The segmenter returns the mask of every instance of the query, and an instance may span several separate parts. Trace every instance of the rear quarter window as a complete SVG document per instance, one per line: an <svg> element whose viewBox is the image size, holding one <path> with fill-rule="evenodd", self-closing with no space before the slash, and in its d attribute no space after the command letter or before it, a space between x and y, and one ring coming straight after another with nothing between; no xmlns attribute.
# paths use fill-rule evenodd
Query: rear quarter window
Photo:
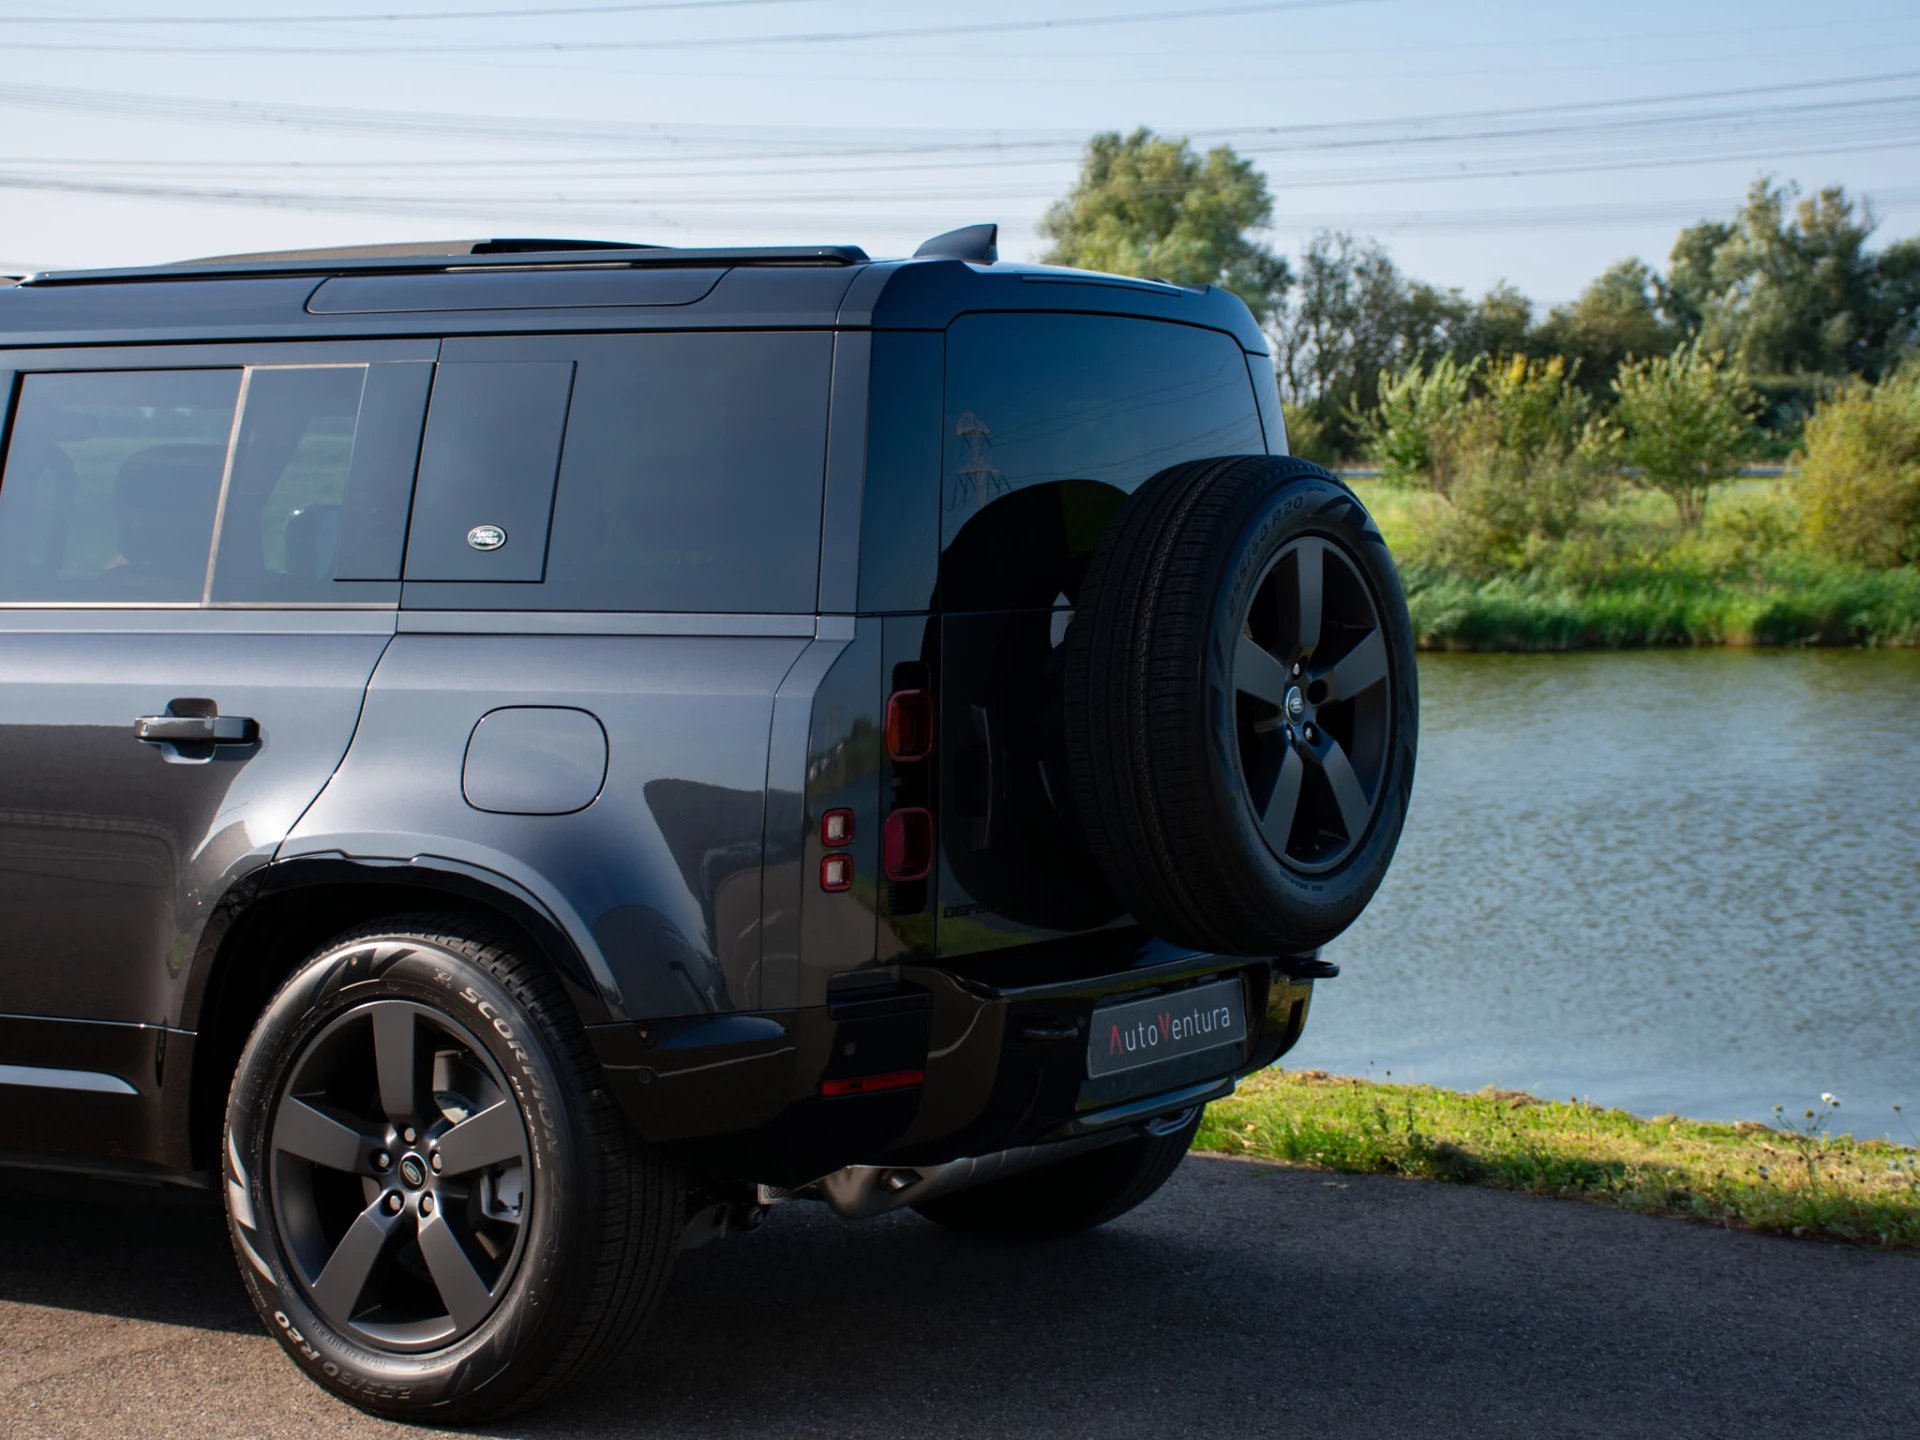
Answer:
<svg viewBox="0 0 1920 1440"><path fill-rule="evenodd" d="M1125 497L1155 473L1187 459L1265 452L1266 443L1245 356L1237 340L1215 331L1144 319L1060 314L994 314L963 317L948 329L941 514L941 606L950 611L1071 605L1092 550Z"/></svg>
<svg viewBox="0 0 1920 1440"><path fill-rule="evenodd" d="M573 364L571 389L550 402L565 424L542 569L500 576L505 583L488 583L484 556L458 577L481 583L419 583L410 557L404 604L410 608L669 612L810 613L816 608L832 337L823 332L731 332L559 337L449 343L445 356L456 361ZM430 422L414 525L436 501L432 484L435 432ZM490 513L453 507L443 527L459 546L470 524L501 523ZM495 556L506 558L518 540L511 536Z"/></svg>

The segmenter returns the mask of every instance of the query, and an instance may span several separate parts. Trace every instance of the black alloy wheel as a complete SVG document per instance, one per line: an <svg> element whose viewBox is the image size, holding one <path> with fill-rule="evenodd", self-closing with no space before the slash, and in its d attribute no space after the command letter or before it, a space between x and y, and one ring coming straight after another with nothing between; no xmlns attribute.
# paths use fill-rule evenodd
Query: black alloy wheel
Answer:
<svg viewBox="0 0 1920 1440"><path fill-rule="evenodd" d="M401 1353L438 1349L470 1333L486 1320L511 1280L534 1198L527 1127L498 1067L477 1039L454 1020L409 1000L382 999L351 1009L315 1035L295 1061L269 1127L275 1219L300 1283L317 1311L337 1330L375 1349Z"/></svg>
<svg viewBox="0 0 1920 1440"><path fill-rule="evenodd" d="M226 1112L222 1189L240 1275L266 1329L307 1376L343 1400L382 1416L445 1425L488 1421L537 1402L625 1357L667 1282L688 1215L685 1171L633 1133L615 1104L576 1009L543 954L482 916L396 916L337 936L296 968L258 1016L238 1059Z"/></svg>
<svg viewBox="0 0 1920 1440"><path fill-rule="evenodd" d="M1267 844L1283 864L1307 874L1339 866L1362 840L1381 800L1390 752L1393 709L1388 645L1377 604L1364 577L1339 542L1308 533L1278 551L1251 595L1232 665L1242 779Z"/></svg>

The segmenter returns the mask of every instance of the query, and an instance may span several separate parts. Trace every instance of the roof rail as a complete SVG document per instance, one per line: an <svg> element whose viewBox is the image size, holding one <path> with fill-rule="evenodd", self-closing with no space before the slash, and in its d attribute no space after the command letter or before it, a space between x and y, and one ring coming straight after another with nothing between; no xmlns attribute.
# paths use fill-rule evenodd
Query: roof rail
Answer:
<svg viewBox="0 0 1920 1440"><path fill-rule="evenodd" d="M176 263L187 265L226 264L249 262L327 260L366 258L399 258L616 249L656 249L661 247L639 242L553 238L499 238L385 243L196 257Z"/></svg>
<svg viewBox="0 0 1920 1440"><path fill-rule="evenodd" d="M856 246L682 248L583 241L486 240L441 242L426 246L376 246L216 258L149 267L43 272L25 277L20 284L30 287L57 285L235 278L464 271L505 268L588 266L607 267L853 266L868 263L868 254Z"/></svg>

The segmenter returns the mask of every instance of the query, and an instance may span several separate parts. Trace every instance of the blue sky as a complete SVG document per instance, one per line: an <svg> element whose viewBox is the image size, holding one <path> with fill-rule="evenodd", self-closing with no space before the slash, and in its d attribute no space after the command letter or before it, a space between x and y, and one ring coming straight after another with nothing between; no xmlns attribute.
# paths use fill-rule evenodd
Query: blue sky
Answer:
<svg viewBox="0 0 1920 1440"><path fill-rule="evenodd" d="M1506 278L1546 304L1568 298L1612 258L1635 253L1659 264L1685 218L1727 214L1756 173L1845 186L1875 198L1884 238L1920 231L1920 6L1877 0L1822 9L1776 0L1561 5L1498 0L1327 0L1289 5L1167 0L975 0L965 7L844 0L683 0L673 7L588 0L0 0L0 263L6 268L136 263L227 251L449 235L577 233L676 244L848 241L899 254L938 229L995 218L1009 255L1036 255L1035 220L1073 178L1077 147L1093 130L1138 126L1229 141L1256 155L1276 189L1275 245L1291 252L1323 224L1379 235L1410 273L1477 293ZM315 19L386 12L433 19Z"/></svg>

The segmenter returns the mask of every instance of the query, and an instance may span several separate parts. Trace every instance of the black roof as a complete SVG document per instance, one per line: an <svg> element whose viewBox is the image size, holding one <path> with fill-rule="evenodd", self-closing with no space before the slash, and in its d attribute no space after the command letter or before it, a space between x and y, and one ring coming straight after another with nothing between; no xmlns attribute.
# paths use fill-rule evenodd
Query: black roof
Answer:
<svg viewBox="0 0 1920 1440"><path fill-rule="evenodd" d="M143 268L48 272L0 288L0 350L6 347L648 329L829 328L942 329L961 313L984 310L1064 310L1129 314L1202 325L1232 333L1250 350L1265 351L1265 342L1242 302L1222 290L996 261L993 226L978 226L934 238L911 260L874 261L855 246L687 248L551 239L461 240L218 257Z"/></svg>
<svg viewBox="0 0 1920 1440"><path fill-rule="evenodd" d="M218 278L254 278L280 275L421 274L480 271L492 268L681 268L705 265L847 265L865 263L869 257L857 247L838 246L696 249L578 240L500 239L371 245L223 256L145 267L43 272L25 277L22 284L34 287Z"/></svg>

